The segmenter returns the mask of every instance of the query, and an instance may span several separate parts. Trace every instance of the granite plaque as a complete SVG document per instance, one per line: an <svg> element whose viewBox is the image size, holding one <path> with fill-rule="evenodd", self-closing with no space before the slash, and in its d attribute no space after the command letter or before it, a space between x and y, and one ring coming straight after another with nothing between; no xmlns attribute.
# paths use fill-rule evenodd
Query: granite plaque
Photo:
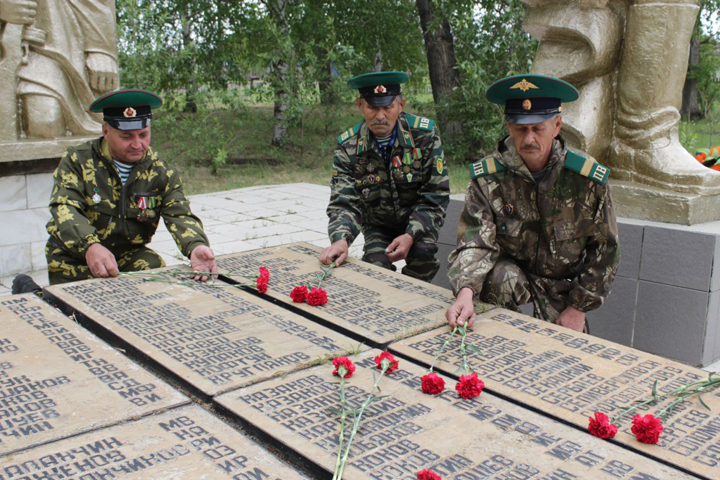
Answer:
<svg viewBox="0 0 720 480"><path fill-rule="evenodd" d="M684 479L693 477L666 465L486 393L474 399L462 401L454 390L454 381L448 379L445 391L439 396L423 395L420 390L420 378L426 370L408 361L400 360L400 369L380 379L382 399L368 406L353 445L345 479L412 479L420 469L431 469L445 480L514 479ZM332 365L323 365L216 397L215 400L279 441L332 472L338 447L339 415L329 410L339 408L339 379L331 375ZM376 351L369 351L353 358L358 368L347 382L347 401L353 406L363 401L372 386Z"/></svg>
<svg viewBox="0 0 720 480"><path fill-rule="evenodd" d="M147 480L156 479L192 480L203 479L228 479L297 480L307 478L282 462L266 450L198 406L187 406L112 427L99 430L34 448L15 455L0 457L0 480L23 479L74 479L91 480L131 478Z"/></svg>
<svg viewBox="0 0 720 480"><path fill-rule="evenodd" d="M0 301L0 455L54 440L108 426L156 411L188 403L187 398L141 368L32 294L3 297Z"/></svg>
<svg viewBox="0 0 720 480"><path fill-rule="evenodd" d="M466 340L480 351L469 355L470 365L485 382L489 389L584 429L588 428L588 418L598 410L611 417L639 400L649 399L656 380L658 396L691 383L709 378L707 372L656 356L503 309L496 309L479 316ZM709 478L718 478L720 474L720 388L703 394L703 400L710 409L705 408L695 396L676 407L672 414L663 421L664 428L658 446L639 443L630 431L632 414L620 420L616 440L627 446ZM449 326L393 344L391 350L428 365L450 332ZM460 363L459 336L449 346L436 365L436 369L455 376ZM642 409L639 414L656 413L671 401L666 400Z"/></svg>
<svg viewBox="0 0 720 480"><path fill-rule="evenodd" d="M326 356L359 348L359 343L224 282L209 284L194 282L179 283L184 277L176 274L173 282L153 281L140 277L120 277L112 279L92 280L48 287L45 292L59 302L139 350L181 381L187 383L202 394L210 396L295 370Z"/></svg>
<svg viewBox="0 0 720 480"><path fill-rule="evenodd" d="M217 261L220 270L234 280L246 284L252 284L250 277L258 272L260 265L268 268L271 274L267 295L301 309L324 320L361 336L376 345L385 345L400 338L404 338L446 324L445 312L454 299L450 291L416 279L351 258L338 268L333 269L331 276L322 283L322 288L328 292L328 303L323 306L311 306L304 303L294 303L289 295L293 288L300 285L314 287L317 283L316 276L321 270L319 259L321 248L305 243L297 243L280 247L251 251L219 257Z"/></svg>

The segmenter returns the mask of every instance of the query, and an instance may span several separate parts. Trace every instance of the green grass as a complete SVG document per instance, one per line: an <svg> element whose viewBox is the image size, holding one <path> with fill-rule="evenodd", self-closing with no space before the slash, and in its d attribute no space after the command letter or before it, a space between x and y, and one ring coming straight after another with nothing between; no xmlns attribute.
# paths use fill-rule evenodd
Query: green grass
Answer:
<svg viewBox="0 0 720 480"><path fill-rule="evenodd" d="M271 105L256 104L235 110L216 110L191 114L159 111L155 116L152 143L164 159L180 169L187 194L206 193L260 185L272 185L290 183L309 183L329 185L332 171L332 158L338 135L362 119L355 105L329 106L312 106L305 109L302 120L292 126L288 143L281 148L271 147L273 122ZM469 179L467 167L448 159L452 194L465 192ZM224 165L219 166L217 175L212 175L212 160L221 150L227 152L227 158ZM408 101L406 111L415 112L412 102Z"/></svg>
<svg viewBox="0 0 720 480"><path fill-rule="evenodd" d="M720 145L720 122L707 117L706 119L695 121L689 121L683 120L680 125L679 130L680 141L689 152L694 155L697 149L708 149Z"/></svg>

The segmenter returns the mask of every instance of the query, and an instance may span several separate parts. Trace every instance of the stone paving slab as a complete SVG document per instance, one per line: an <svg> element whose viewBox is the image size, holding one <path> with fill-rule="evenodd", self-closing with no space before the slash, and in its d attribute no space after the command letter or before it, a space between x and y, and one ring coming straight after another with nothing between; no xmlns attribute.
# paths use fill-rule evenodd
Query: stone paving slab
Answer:
<svg viewBox="0 0 720 480"><path fill-rule="evenodd" d="M234 280L247 284L254 283L249 278L257 273L260 266L265 266L272 273L267 295L344 329L355 333L378 345L384 344L447 324L444 313L453 300L451 291L351 258L340 267L333 270L331 276L324 281L321 287L327 291L329 300L326 305L318 307L293 302L289 296L294 287L300 285L315 286L315 275L320 272L319 255L322 249L308 243L298 243L290 245L218 257L217 261L220 272L230 272L228 276Z"/></svg>
<svg viewBox="0 0 720 480"><path fill-rule="evenodd" d="M266 450L198 406L187 406L170 411L41 446L13 455L0 458L0 479L114 479L173 480L230 479L300 480L308 478L282 462Z"/></svg>
<svg viewBox="0 0 720 480"><path fill-rule="evenodd" d="M442 476L443 480L502 479L687 479L692 477L673 468L488 394L469 400L461 400L454 391L454 381L448 381L445 392L438 396L422 395L419 377L426 373L423 368L408 361L400 360L400 369L381 379L380 387L385 397L367 407L343 479L414 479L417 471L427 468ZM332 365L323 365L216 397L216 401L282 443L331 472L334 468L340 416L327 410L339 407L339 379L331 375ZM366 398L373 383L374 357L380 351L370 351L353 358L358 369L347 382L347 399L352 408Z"/></svg>
<svg viewBox="0 0 720 480"><path fill-rule="evenodd" d="M359 343L223 281L211 285L194 282L177 283L188 276L177 274L172 277L174 283L146 280L141 277L121 277L113 279L92 280L48 287L45 292L51 299L80 314L88 321L99 326L159 364L177 379L210 396L257 382L307 366L318 358L356 348Z"/></svg>
<svg viewBox="0 0 720 480"><path fill-rule="evenodd" d="M517 313L502 309L496 309L479 316L467 337L467 341L481 352L469 354L470 367L485 381L487 388L521 403L586 429L589 417L599 410L612 417L637 400L649 400L655 381L659 395L687 384L708 378L707 372L680 363L551 324ZM616 440L627 446L709 478L717 478L720 473L720 388L702 395L710 410L703 407L696 397L676 407L674 413L663 422L665 428L658 445L640 444L630 431L632 415L621 420ZM390 350L429 365L440 346L448 337L451 330L447 327L392 344ZM458 335L436 363L435 370L457 378L461 359L459 352L460 340ZM640 414L655 413L670 401L664 401L657 405L641 410Z"/></svg>
<svg viewBox="0 0 720 480"><path fill-rule="evenodd" d="M5 296L0 301L0 455L114 424L164 409L188 403L187 398L119 353L32 294Z"/></svg>

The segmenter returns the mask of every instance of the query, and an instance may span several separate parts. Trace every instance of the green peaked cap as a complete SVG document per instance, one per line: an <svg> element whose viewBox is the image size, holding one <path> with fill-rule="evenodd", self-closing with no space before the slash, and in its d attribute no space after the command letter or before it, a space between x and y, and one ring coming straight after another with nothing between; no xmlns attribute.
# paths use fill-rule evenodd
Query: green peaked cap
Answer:
<svg viewBox="0 0 720 480"><path fill-rule="evenodd" d="M578 90L571 84L563 80L545 75L533 74L517 75L506 77L495 82L489 86L486 92L486 98L491 102L498 104L505 105L508 100L518 99L551 98L557 99L561 102L571 102L577 100L579 96Z"/></svg>
<svg viewBox="0 0 720 480"><path fill-rule="evenodd" d="M109 108L142 107L148 107L152 109L162 106L162 99L156 94L152 92L140 89L121 89L103 95L95 99L90 106L91 112L103 112L104 109Z"/></svg>
<svg viewBox="0 0 720 480"><path fill-rule="evenodd" d="M358 75L349 79L347 82L348 87L352 89L358 89L366 87L374 87L380 85L388 85L401 84L407 82L409 79L409 73L393 71L391 72L374 72Z"/></svg>

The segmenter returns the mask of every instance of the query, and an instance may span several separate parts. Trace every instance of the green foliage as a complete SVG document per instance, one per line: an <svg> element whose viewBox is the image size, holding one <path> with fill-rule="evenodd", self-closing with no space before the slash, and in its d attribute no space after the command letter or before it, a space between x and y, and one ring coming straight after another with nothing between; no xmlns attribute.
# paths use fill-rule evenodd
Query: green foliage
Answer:
<svg viewBox="0 0 720 480"><path fill-rule="evenodd" d="M224 167L227 163L228 151L223 148L218 148L216 153L211 160L211 174L217 176L219 172L220 167Z"/></svg>

